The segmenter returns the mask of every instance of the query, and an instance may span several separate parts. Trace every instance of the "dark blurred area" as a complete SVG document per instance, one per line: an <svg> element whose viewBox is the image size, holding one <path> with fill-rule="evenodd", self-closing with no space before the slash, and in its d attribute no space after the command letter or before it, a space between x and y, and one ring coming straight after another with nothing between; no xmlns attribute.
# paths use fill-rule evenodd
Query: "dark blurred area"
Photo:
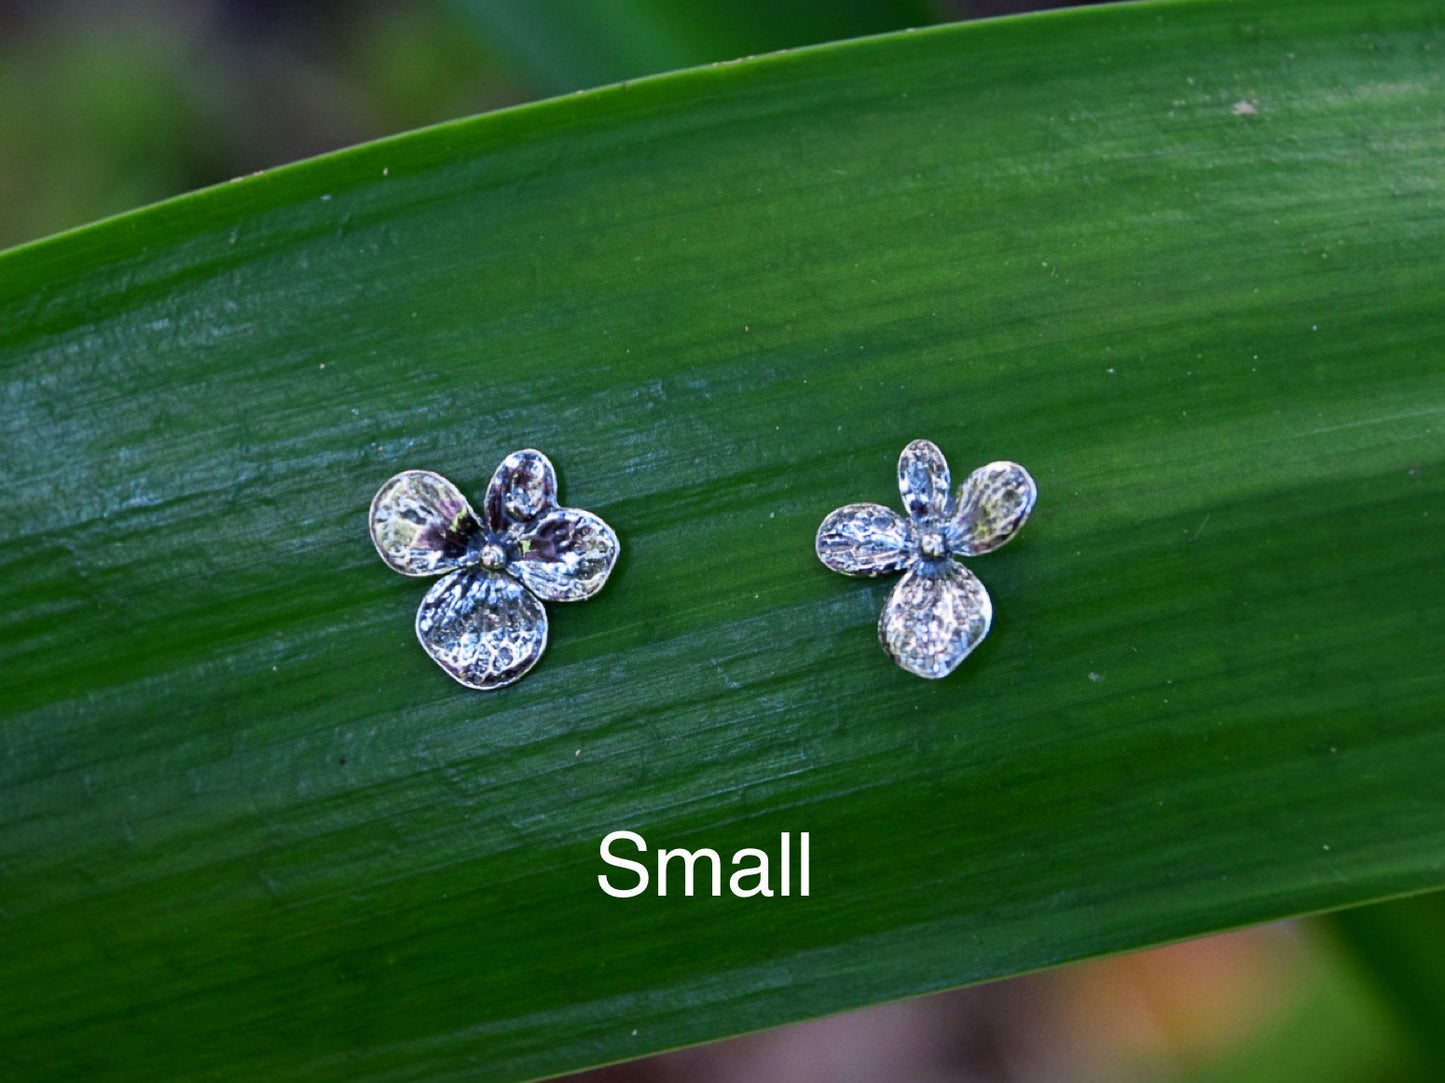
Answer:
<svg viewBox="0 0 1445 1083"><path fill-rule="evenodd" d="M1035 0L746 0L704 4L662 0L152 0L0 0L0 248L21 243L176 194L370 139L559 93L716 60L946 21L1066 5ZM1384 1080L1398 1079L1396 1038L1370 987L1315 926L1271 926L862 1011L572 1076L592 1083L954 1081L1098 1083L1139 1080L1197 1083Z"/></svg>

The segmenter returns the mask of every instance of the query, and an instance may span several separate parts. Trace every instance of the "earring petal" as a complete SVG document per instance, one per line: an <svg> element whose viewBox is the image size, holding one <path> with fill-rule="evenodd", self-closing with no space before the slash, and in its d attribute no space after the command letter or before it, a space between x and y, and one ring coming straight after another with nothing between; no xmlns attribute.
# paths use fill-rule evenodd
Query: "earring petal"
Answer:
<svg viewBox="0 0 1445 1083"><path fill-rule="evenodd" d="M905 568L911 557L915 531L910 522L887 507L869 503L856 503L839 508L828 515L819 527L815 541L815 550L820 560L831 569L845 574L863 577L875 577Z"/></svg>
<svg viewBox="0 0 1445 1083"><path fill-rule="evenodd" d="M506 569L542 600L556 602L581 600L593 596L604 585L619 555L620 544L614 531L599 517L582 509L556 508L534 523L520 538L521 556Z"/></svg>
<svg viewBox="0 0 1445 1083"><path fill-rule="evenodd" d="M1030 514L1037 497L1037 485L1024 467L1010 461L997 461L975 470L959 489L956 512L949 524L950 541L956 553L966 556L979 555L997 549L1016 535Z"/></svg>
<svg viewBox="0 0 1445 1083"><path fill-rule="evenodd" d="M429 589L418 610L415 623L417 636L425 650L451 677L469 688L488 690L508 685L522 677L540 658L547 643L548 621L543 605L512 577L480 568L466 568L445 577Z"/></svg>
<svg viewBox="0 0 1445 1083"><path fill-rule="evenodd" d="M510 527L525 526L557 507L557 481L554 467L545 454L532 449L525 449L508 455L497 469L490 482L484 500L484 509L489 527L495 531L503 531Z"/></svg>
<svg viewBox="0 0 1445 1083"><path fill-rule="evenodd" d="M990 628L992 613L991 601L982 583L962 565L949 561L925 574L910 569L893 589L879 620L879 638L888 654L902 668L921 677L936 679L949 675L982 640Z"/></svg>
<svg viewBox="0 0 1445 1083"><path fill-rule="evenodd" d="M952 513L953 503L949 490L951 484L948 464L940 449L930 441L920 439L907 444L900 457L898 467L899 486L905 512L916 521L945 517Z"/></svg>
<svg viewBox="0 0 1445 1083"><path fill-rule="evenodd" d="M484 532L465 496L449 480L431 471L413 470L397 474L384 484L373 499L369 514L370 536L381 558L395 570L409 576L437 575L475 562Z"/></svg>

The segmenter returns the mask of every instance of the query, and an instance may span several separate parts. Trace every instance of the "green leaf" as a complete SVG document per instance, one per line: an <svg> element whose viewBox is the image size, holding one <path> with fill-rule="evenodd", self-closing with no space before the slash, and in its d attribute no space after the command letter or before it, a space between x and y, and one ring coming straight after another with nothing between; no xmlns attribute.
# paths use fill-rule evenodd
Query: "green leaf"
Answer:
<svg viewBox="0 0 1445 1083"><path fill-rule="evenodd" d="M1439 526L1445 511L1441 16L1428 4L1279 1L1126 5L921 32L664 77L449 125L250 178L0 257L4 544L0 548L0 1061L14 1078L513 1078L543 1074L1084 957L1445 883ZM597 599L551 607L551 642L538 668L505 692L473 693L453 684L415 644L411 620L425 587L380 563L365 533L370 496L400 468L439 470L477 499L504 454L530 445L559 464L564 501L600 513L622 536L623 558ZM827 511L854 500L896 504L894 460L915 436L939 443L958 473L1006 457L1031 469L1041 498L1018 541L971 564L994 598L992 634L950 679L920 681L888 662L873 629L892 583L834 576L813 557L813 532ZM610 898L599 889L599 841L624 828L656 847L776 848L780 832L811 834L811 896Z"/></svg>

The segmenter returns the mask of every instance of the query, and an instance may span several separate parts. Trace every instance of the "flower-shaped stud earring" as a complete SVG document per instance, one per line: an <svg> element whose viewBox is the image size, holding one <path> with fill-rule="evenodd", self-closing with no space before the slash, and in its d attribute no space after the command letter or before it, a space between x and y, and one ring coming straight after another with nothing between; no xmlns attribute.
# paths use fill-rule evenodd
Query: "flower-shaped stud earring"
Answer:
<svg viewBox="0 0 1445 1083"><path fill-rule="evenodd" d="M838 508L826 517L816 534L816 554L829 569L855 576L872 577L904 570L878 621L880 639L887 653L905 670L925 678L943 678L953 671L989 632L993 604L981 582L954 557L982 555L1003 545L1018 532L1034 505L1038 490L1024 467L1008 461L993 462L974 471L960 487L956 499L950 492L950 470L940 450L928 440L915 440L904 449L899 461L899 482L906 518L878 504L860 503Z"/></svg>
<svg viewBox="0 0 1445 1083"><path fill-rule="evenodd" d="M471 688L491 690L517 681L538 661L546 645L548 624L542 601L573 601L588 598L602 588L620 552L617 536L603 520L588 511L558 506L555 468L543 453L528 449L511 453L495 472L485 494L483 515L479 518L456 486L433 471L408 470L388 480L377 493L370 508L370 534L380 556L395 570L409 576L445 575L426 594L416 615L416 633L424 649L453 679Z"/></svg>

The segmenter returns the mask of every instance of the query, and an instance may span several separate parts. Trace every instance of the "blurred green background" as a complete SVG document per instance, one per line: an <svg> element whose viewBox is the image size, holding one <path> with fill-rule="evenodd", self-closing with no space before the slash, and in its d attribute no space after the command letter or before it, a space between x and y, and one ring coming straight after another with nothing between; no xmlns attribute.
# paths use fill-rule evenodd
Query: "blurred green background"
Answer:
<svg viewBox="0 0 1445 1083"><path fill-rule="evenodd" d="M186 191L370 139L519 102L687 66L822 41L1063 4L974 0L737 0L703 5L662 0L313 0L137 0L115 3L0 0L0 248L15 245ZM588 1073L590 1080L973 1080L1384 1081L1445 1078L1445 1044L1438 1022L1445 999L1445 903L1433 896L1308 921L1266 927L879 1008Z"/></svg>

